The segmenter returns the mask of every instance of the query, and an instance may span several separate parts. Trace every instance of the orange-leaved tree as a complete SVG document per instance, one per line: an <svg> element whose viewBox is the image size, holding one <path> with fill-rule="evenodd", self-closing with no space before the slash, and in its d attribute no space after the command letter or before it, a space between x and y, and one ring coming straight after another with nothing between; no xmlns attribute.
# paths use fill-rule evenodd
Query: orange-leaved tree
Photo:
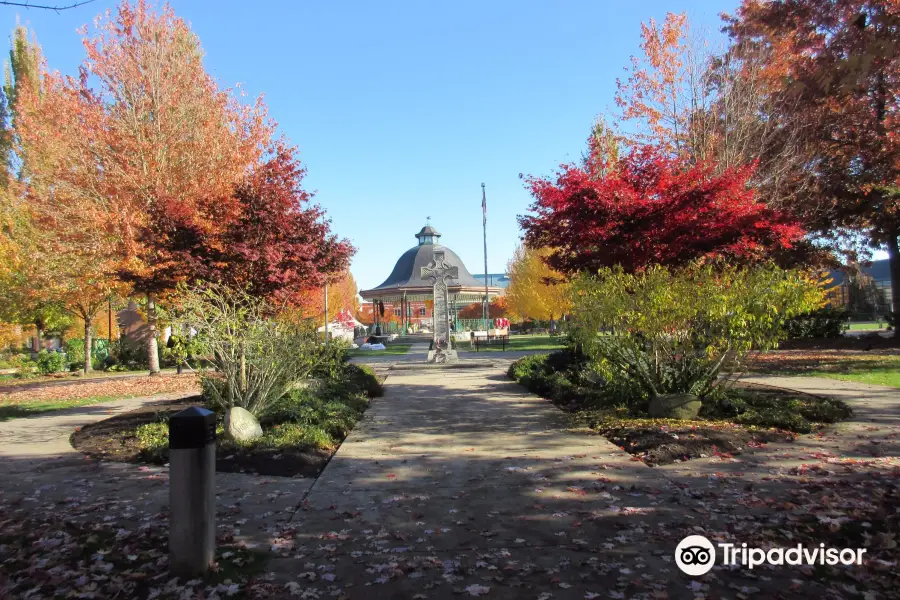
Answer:
<svg viewBox="0 0 900 600"><path fill-rule="evenodd" d="M507 311L507 306L505 298L501 296L492 299L488 306L489 314L489 318L494 319L508 316ZM459 318L466 319L481 319L483 316L483 307L481 302L474 302L462 308L458 314Z"/></svg>
<svg viewBox="0 0 900 600"><path fill-rule="evenodd" d="M17 241L29 247L28 284L34 295L33 301L58 305L84 322L85 351L84 372L91 371L92 322L110 298L127 292L127 287L114 274L122 264L118 232L107 199L98 195L102 180L106 178L102 164L93 153L89 138L103 123L102 105L79 94L71 83L57 73L49 73L40 59L34 69L17 73L16 93L6 95L14 99L13 149L20 161L19 178L7 189L24 199L30 226L27 230L27 239L20 237Z"/></svg>
<svg viewBox="0 0 900 600"><path fill-rule="evenodd" d="M204 258L221 243L221 233L239 217L240 205L233 193L269 146L273 128L259 99L254 105L243 105L231 90L222 90L204 68L202 50L196 34L167 6L157 13L143 0L132 5L126 0L111 14L98 20L92 36L83 31L87 56L78 79L65 79L66 92L76 95L94 120L82 125L94 161L101 166L90 195L103 212L114 215L123 263L118 275L146 297L149 329L148 346L151 373L158 372L156 298L174 290L178 283L195 278L211 278Z"/></svg>

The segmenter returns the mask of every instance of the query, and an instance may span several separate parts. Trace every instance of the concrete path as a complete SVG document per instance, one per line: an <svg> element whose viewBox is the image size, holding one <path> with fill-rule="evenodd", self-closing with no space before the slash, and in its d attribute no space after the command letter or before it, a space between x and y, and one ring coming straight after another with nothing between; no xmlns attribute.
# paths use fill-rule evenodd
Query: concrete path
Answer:
<svg viewBox="0 0 900 600"><path fill-rule="evenodd" d="M507 380L501 367L489 370L391 371L386 397L377 400L319 478L293 520L283 531L282 557L270 564L278 580L313 597L380 598L447 598L482 595L492 598L601 598L790 597L827 596L832 581L777 567L755 572L718 567L699 582L682 574L671 561L677 543L689 534L704 534L712 539L786 546L797 542L771 533L781 518L789 525L799 510L810 517L826 503L845 511L844 503L861 508L861 498L872 498L892 470L892 463L864 464L859 472L845 469L848 479L859 476L870 486L840 499L835 493L846 480L811 482L809 472L793 471L773 447L746 458L713 457L664 468L650 468L595 434L568 429L564 413ZM810 436L791 448L801 465L835 456L813 453L827 436ZM896 398L896 392L880 389L860 398L860 407L871 397ZM846 385L846 398L853 403L859 395ZM796 505L790 512L780 498L790 498Z"/></svg>
<svg viewBox="0 0 900 600"><path fill-rule="evenodd" d="M198 392L182 392L99 403L54 411L0 422L0 473L8 474L29 472L35 467L45 467L48 460L84 459L83 455L72 448L69 439L73 431L90 423L102 420L149 405L196 395Z"/></svg>
<svg viewBox="0 0 900 600"><path fill-rule="evenodd" d="M569 430L565 415L546 401L525 392L499 370L451 369L391 372L384 398L378 399L323 472L290 525L296 544L271 566L286 583L311 572L305 584L321 593L356 598L447 598L491 588L490 598L536 597L553 589L556 597L584 598L586 593L604 593L621 575L614 569L619 559L634 565L634 548L624 541L634 537L644 517L662 509L660 499L666 480L597 435ZM601 563L596 553L605 544L614 546Z"/></svg>

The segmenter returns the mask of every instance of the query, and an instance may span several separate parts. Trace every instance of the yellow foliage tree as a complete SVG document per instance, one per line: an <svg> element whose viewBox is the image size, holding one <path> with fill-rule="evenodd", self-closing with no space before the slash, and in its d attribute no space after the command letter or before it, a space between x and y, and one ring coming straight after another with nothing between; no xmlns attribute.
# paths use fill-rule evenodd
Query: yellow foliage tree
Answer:
<svg viewBox="0 0 900 600"><path fill-rule="evenodd" d="M543 259L552 250L546 249L533 250L520 245L506 267L511 281L505 295L508 313L514 319L519 321L529 319L554 321L566 314L571 308L569 296L569 284L563 275L549 267Z"/></svg>
<svg viewBox="0 0 900 600"><path fill-rule="evenodd" d="M359 311L360 305L357 285L349 269L336 280L328 284L328 321L334 320L341 311L346 310L355 316ZM302 296L300 303L296 308L303 317L321 321L324 321L324 291L321 287L307 290Z"/></svg>

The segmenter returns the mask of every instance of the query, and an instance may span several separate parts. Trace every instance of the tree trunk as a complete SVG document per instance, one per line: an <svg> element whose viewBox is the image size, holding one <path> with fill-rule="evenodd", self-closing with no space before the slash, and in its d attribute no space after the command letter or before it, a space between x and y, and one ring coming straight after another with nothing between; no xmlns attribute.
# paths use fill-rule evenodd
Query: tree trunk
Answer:
<svg viewBox="0 0 900 600"><path fill-rule="evenodd" d="M891 232L888 236L887 242L889 261L889 269L891 277L891 309L895 318L900 314L900 243L898 243L898 232ZM897 327L895 326L894 336L897 337Z"/></svg>
<svg viewBox="0 0 900 600"><path fill-rule="evenodd" d="M33 348L35 352L40 352L42 348L42 325L38 320L35 323L36 330L35 343Z"/></svg>
<svg viewBox="0 0 900 600"><path fill-rule="evenodd" d="M90 319L84 319L85 324L84 331L84 335L85 353L83 369L85 374L89 373L92 369L92 324Z"/></svg>
<svg viewBox="0 0 900 600"><path fill-rule="evenodd" d="M147 298L148 337L147 342L149 369L149 375L158 375L160 371L157 338L157 319L155 299L152 294L148 293Z"/></svg>
<svg viewBox="0 0 900 600"><path fill-rule="evenodd" d="M240 393L242 397L245 396L247 388L246 367L246 358L245 347L242 342L240 353Z"/></svg>

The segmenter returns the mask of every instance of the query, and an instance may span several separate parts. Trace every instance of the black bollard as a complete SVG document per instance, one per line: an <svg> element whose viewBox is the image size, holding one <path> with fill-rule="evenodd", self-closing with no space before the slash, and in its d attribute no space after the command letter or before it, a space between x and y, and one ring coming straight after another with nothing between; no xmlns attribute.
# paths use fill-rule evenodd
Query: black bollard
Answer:
<svg viewBox="0 0 900 600"><path fill-rule="evenodd" d="M214 558L215 544L215 476L216 452L216 418L214 412L200 407L190 407L172 416L169 422L170 504L170 570L173 575L192 578L206 572Z"/></svg>

